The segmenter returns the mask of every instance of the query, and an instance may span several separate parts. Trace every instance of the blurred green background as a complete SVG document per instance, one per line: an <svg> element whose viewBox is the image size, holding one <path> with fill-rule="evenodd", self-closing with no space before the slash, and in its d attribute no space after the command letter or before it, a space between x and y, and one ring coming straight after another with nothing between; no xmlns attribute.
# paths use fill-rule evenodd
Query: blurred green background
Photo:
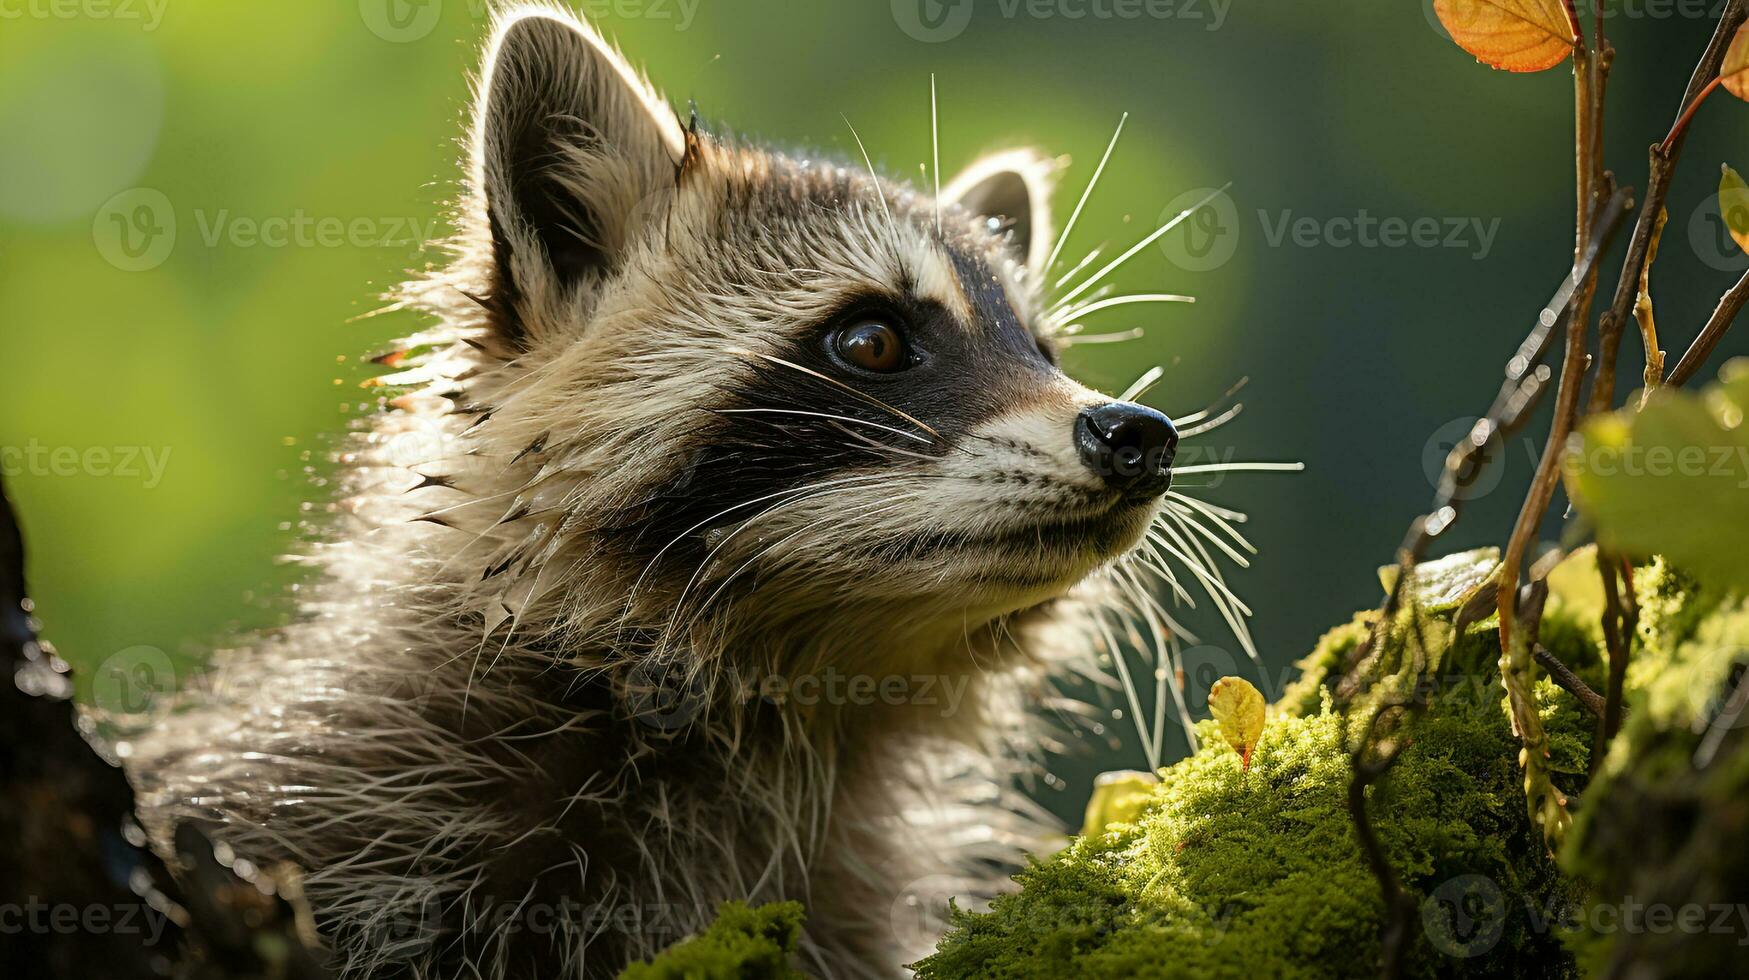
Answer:
<svg viewBox="0 0 1749 980"><path fill-rule="evenodd" d="M1156 362L1168 372L1148 401L1182 416L1248 375L1245 415L1198 444L1224 458L1306 461L1304 475L1242 474L1192 492L1253 515L1248 531L1264 553L1231 580L1256 611L1254 632L1270 666L1266 694L1323 630L1377 597L1375 572L1430 497L1429 469L1494 392L1503 363L1571 261L1571 72L1512 77L1478 65L1435 30L1430 0L1275 3L1212 0L877 0L853 3L618 0L585 6L681 106L691 98L714 127L853 156L846 115L885 171L912 176L929 154L929 74L939 81L942 164L949 174L984 150L1024 141L1073 157L1058 204L1067 213L1123 111L1128 128L1066 254L1128 246L1195 190L1232 183L1224 209L1139 255L1115 280L1125 289L1195 293L1195 307L1131 307L1104 314L1097 329L1147 328L1143 341L1075 348L1068 364L1085 381L1115 392ZM294 4L201 0L0 0L0 437L8 484L32 541L34 589L51 638L86 672L115 652L144 645L193 659L234 631L273 621L292 573L277 563L325 469L325 448L361 409L362 355L419 325L405 314L356 321L404 271L437 258L418 247L454 190L458 136L487 14L482 0L327 0ZM1720 161L1749 162L1749 108L1720 94L1701 111L1677 178L1656 286L1660 326L1675 359L1745 262L1722 232L1712 200ZM1645 145L1662 135L1711 24L1712 2L1613 3L1607 23L1619 53L1610 89L1609 160L1625 184L1644 185ZM1532 468L1533 441L1508 445L1498 485L1477 500L1449 548L1503 539ZM1047 800L1066 813L1080 805L1087 771L1141 764L1135 738L1061 770L1075 778ZM1224 630L1199 609L1205 673L1234 672L1243 658ZM1383 240L1381 219L1436 222L1436 241ZM1740 330L1718 358L1749 349ZM1639 375L1631 337L1624 378Z"/></svg>

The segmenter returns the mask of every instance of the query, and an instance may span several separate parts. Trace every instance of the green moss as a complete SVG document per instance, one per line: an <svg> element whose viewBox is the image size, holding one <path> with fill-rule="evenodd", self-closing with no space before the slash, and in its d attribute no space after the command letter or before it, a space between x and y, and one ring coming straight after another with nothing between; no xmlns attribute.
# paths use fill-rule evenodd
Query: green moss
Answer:
<svg viewBox="0 0 1749 980"><path fill-rule="evenodd" d="M1602 975L1724 976L1739 972L1749 931L1743 903L1749 876L1749 752L1749 711L1732 715L1732 697L1749 661L1749 601L1730 593L1707 589L1660 564L1639 577L1641 644L1629 666L1626 723L1589 790L1562 856L1564 866L1589 888L1586 901L1565 910L1564 931L1587 971Z"/></svg>
<svg viewBox="0 0 1749 980"><path fill-rule="evenodd" d="M726 902L718 909L718 918L706 932L676 944L648 963L633 964L620 974L620 980L805 980L805 975L788 965L795 951L804 915L802 905L792 902L768 904L755 909L739 902Z"/></svg>
<svg viewBox="0 0 1749 980"><path fill-rule="evenodd" d="M1328 684L1367 636L1376 614L1365 613L1325 635L1271 715L1249 771L1205 722L1199 753L1168 768L1138 822L1075 840L1065 851L1019 874L1020 891L997 899L988 913L957 912L936 953L916 966L919 980L977 978L1340 977L1374 974L1380 957L1384 901L1357 841L1347 799L1351 778L1345 718L1333 709ZM1569 976L1573 959L1539 910L1565 907L1578 897L1527 820L1517 753L1495 667L1500 654L1494 632L1484 622L1456 635L1449 619L1461 605L1453 589L1413 622L1406 614L1388 631L1382 669L1387 683L1408 682L1413 661L1432 668L1426 713L1411 725L1397 766L1372 792L1368 808L1391 864L1420 907L1405 964L1407 976ZM1550 733L1553 766L1563 779L1582 784L1594 725L1566 692L1546 681L1535 688L1538 709ZM1595 631L1554 600L1547 613L1546 639L1588 670L1598 669Z"/></svg>
<svg viewBox="0 0 1749 980"><path fill-rule="evenodd" d="M1295 716L1304 716L1317 713L1320 709L1328 679L1339 674L1341 665L1365 640L1377 618L1376 613L1369 611L1358 614L1349 622L1333 628L1321 637L1310 654L1295 663L1299 677L1287 686L1276 706L1283 713Z"/></svg>
<svg viewBox="0 0 1749 980"><path fill-rule="evenodd" d="M1500 655L1491 619L1455 631L1450 617L1462 606L1450 594L1391 624L1374 671L1381 689L1406 683L1426 670L1426 710L1404 730L1397 765L1371 791L1368 808L1385 854L1419 909L1407 939L1403 975L1419 977L1564 977L1578 975L1733 975L1749 935L1741 899L1749 870L1749 710L1733 722L1728 700L1749 665L1749 600L1709 590L1658 563L1635 578L1641 613L1629 676L1628 723L1589 786L1587 772L1596 721L1546 677L1531 692L1548 735L1553 778L1572 801L1577 817L1558 865L1528 822L1518 755L1495 665ZM1016 875L1019 888L982 913L954 909L950 932L916 970L920 980L1101 978L1352 977L1377 972L1385 911L1379 888L1358 844L1348 804L1350 720L1334 709L1330 685L1367 637L1376 614L1365 613L1326 634L1302 664L1303 676L1273 708L1248 771L1207 721L1200 728L1202 751L1164 770L1134 820L1082 838ZM626 974L629 978L795 977L785 954L794 947L799 908L729 906L713 930ZM1592 557L1586 553L1555 575L1539 639L1599 691L1605 671Z"/></svg>
<svg viewBox="0 0 1749 980"><path fill-rule="evenodd" d="M1248 772L1205 722L1204 751L1165 770L1153 803L1137 824L1078 839L1063 853L1020 874L1020 892L998 899L988 914L956 912L951 933L917 971L923 980L971 978L1354 976L1376 970L1383 902L1356 841L1346 801L1350 773L1340 717L1326 705L1305 718L1278 714L1267 726ZM1431 714L1418 725L1396 769L1372 800L1383 844L1408 887L1427 901L1421 923L1431 941L1414 944L1409 973L1416 976L1566 975L1569 963L1557 937L1535 929L1524 915L1498 914L1478 932L1452 925L1451 903L1471 903L1476 881L1497 892L1505 909L1567 900L1566 885L1530 830L1516 782L1515 748L1495 691L1484 700Z"/></svg>

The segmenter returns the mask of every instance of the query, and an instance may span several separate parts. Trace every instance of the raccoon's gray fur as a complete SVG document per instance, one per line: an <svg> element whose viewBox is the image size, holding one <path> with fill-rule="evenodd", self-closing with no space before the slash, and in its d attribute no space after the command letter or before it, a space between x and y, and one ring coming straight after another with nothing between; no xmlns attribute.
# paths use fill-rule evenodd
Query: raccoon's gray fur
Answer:
<svg viewBox="0 0 1749 980"><path fill-rule="evenodd" d="M1123 628L1116 592L1131 593L1149 627L1166 615L1141 597L1141 563L1123 563L1160 513L1159 484L1141 498L1112 490L1076 445L1078 417L1110 402L1057 370L1052 335L1073 313L1045 307L1050 161L1023 151L989 158L935 199L851 166L770 152L688 127L592 29L556 6L499 15L484 62L467 184L447 265L401 288L398 304L434 318L384 383L407 390L346 445L330 530L306 555L318 572L303 589L297 623L216 656L212 674L129 749L153 839L198 818L243 859L295 863L338 972L345 977L602 977L705 925L722 899L799 899L808 909L800 966L825 977L893 976L930 941L894 920L911 893L983 895L1052 830L1014 784L1050 736L1033 719L1058 705L1051 678L1095 671L1093 639ZM859 316L904 320L913 369L876 377L840 370L821 340Z"/></svg>

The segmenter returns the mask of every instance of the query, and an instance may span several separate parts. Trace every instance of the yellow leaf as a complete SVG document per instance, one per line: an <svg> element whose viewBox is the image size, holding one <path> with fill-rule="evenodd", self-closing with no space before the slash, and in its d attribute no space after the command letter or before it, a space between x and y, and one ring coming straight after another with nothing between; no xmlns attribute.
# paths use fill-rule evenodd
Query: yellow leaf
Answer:
<svg viewBox="0 0 1749 980"><path fill-rule="evenodd" d="M1110 771L1098 776L1085 813L1082 835L1098 835L1114 824L1136 822L1159 781L1155 774L1138 771Z"/></svg>
<svg viewBox="0 0 1749 980"><path fill-rule="evenodd" d="M1573 33L1561 0L1435 0L1435 11L1440 21L1457 44L1479 60L1495 68L1515 72L1536 72L1551 68L1563 62L1573 49Z"/></svg>
<svg viewBox="0 0 1749 980"><path fill-rule="evenodd" d="M1739 174L1728 165L1723 165L1719 186L1718 199L1720 211L1730 235L1740 248L1749 251L1749 186Z"/></svg>
<svg viewBox="0 0 1749 980"><path fill-rule="evenodd" d="M1265 719L1265 704L1263 696L1252 684L1241 678L1229 676L1220 679L1211 687L1208 698L1211 714L1218 724L1225 740L1241 755L1244 766L1248 770L1252 751L1261 735Z"/></svg>
<svg viewBox="0 0 1749 980"><path fill-rule="evenodd" d="M1726 52L1720 71L1719 83L1729 92L1740 99L1749 100L1749 25L1745 25L1737 30Z"/></svg>

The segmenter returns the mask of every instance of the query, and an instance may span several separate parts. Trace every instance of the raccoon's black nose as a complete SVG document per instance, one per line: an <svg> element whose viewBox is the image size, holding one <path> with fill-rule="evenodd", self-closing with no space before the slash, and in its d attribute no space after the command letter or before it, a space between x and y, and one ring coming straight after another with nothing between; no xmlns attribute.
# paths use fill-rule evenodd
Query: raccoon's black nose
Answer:
<svg viewBox="0 0 1749 980"><path fill-rule="evenodd" d="M1162 414L1147 407L1127 402L1114 402L1081 411L1075 427L1076 447L1083 461L1111 487L1133 500L1144 500L1163 494L1170 485L1170 469L1178 443L1178 435L1170 420Z"/></svg>

